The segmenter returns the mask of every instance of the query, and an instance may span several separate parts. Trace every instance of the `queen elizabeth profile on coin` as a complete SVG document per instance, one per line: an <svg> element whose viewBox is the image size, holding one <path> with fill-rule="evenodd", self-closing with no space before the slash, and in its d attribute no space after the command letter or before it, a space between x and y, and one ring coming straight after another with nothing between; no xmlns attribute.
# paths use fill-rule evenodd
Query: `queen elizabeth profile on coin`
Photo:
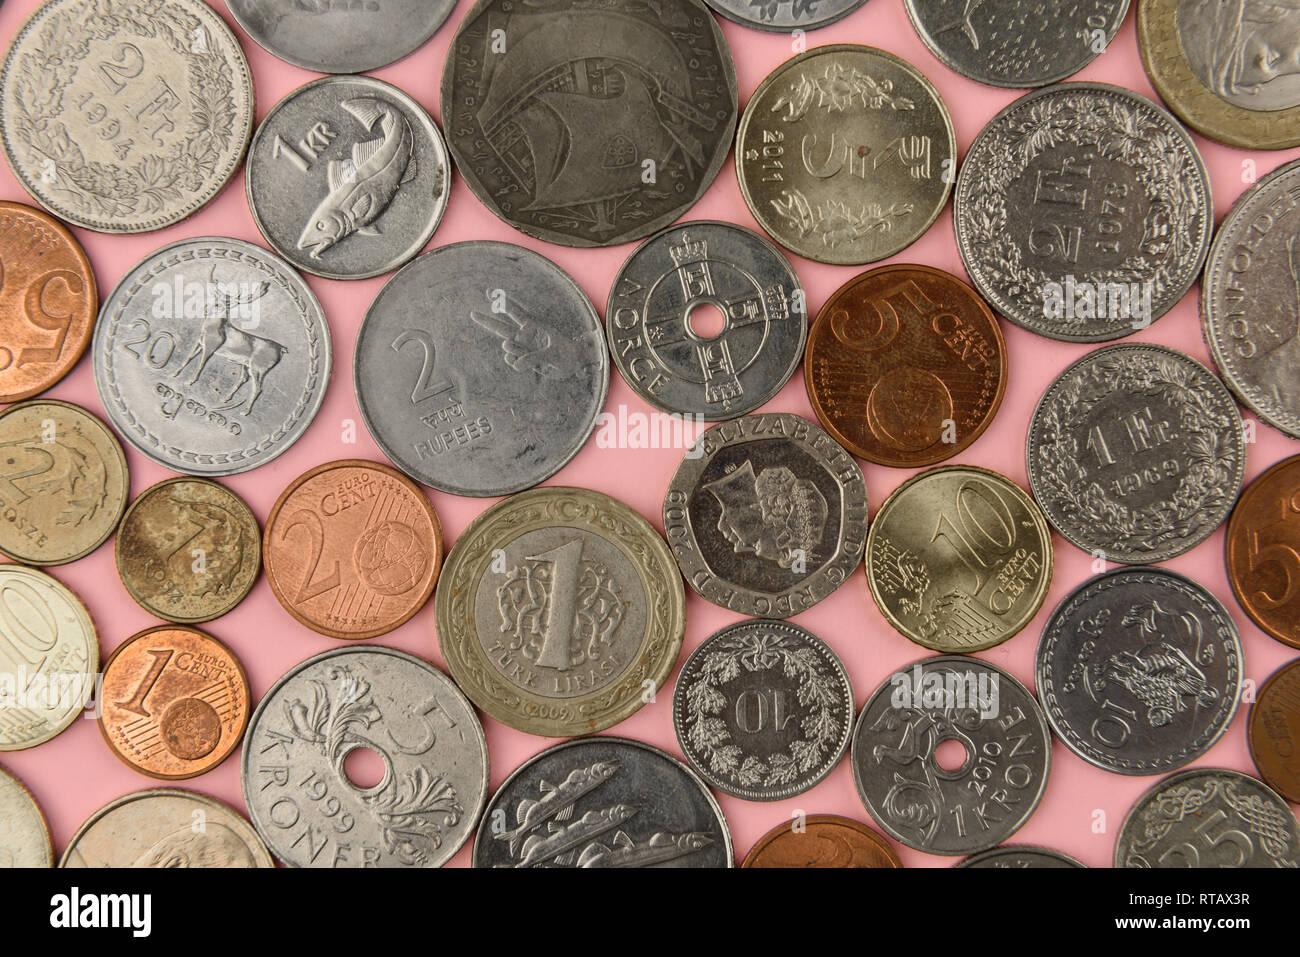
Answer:
<svg viewBox="0 0 1300 957"><path fill-rule="evenodd" d="M1277 110L1300 106L1300 0L1180 0L1177 19L1179 41L1197 78L1222 99L1240 107L1256 110Z"/></svg>
<svg viewBox="0 0 1300 957"><path fill-rule="evenodd" d="M812 482L800 479L789 469L783 466L764 468L756 475L750 462L746 461L740 468L706 486L718 501L722 510L717 527L738 553L749 553L778 564L781 568L790 569L799 561L807 561L822 540L828 516L827 502Z"/></svg>

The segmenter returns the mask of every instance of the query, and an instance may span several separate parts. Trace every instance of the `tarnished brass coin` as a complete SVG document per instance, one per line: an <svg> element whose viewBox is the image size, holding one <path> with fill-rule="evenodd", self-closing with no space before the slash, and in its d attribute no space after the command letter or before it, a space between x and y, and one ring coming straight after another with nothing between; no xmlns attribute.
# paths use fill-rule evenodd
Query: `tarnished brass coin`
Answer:
<svg viewBox="0 0 1300 957"><path fill-rule="evenodd" d="M1053 559L1050 531L1043 513L1024 490L996 472L970 466L947 466L926 471L899 487L883 504L870 528L866 550L866 574L873 597L887 621L911 640L936 651L965 654L988 649L1016 635L1042 607L1052 579Z"/></svg>
<svg viewBox="0 0 1300 957"><path fill-rule="evenodd" d="M769 831L754 845L741 864L741 868L902 868L902 863L888 840L871 828L854 820L836 815L820 814L785 822Z"/></svg>
<svg viewBox="0 0 1300 957"><path fill-rule="evenodd" d="M149 488L134 501L124 517L116 539L115 554L119 575L128 593L143 609L165 620L181 623L200 623L222 616L237 606L250 591L259 573L261 558L261 532L255 517L243 500L223 486L205 479L184 477L165 480Z"/></svg>
<svg viewBox="0 0 1300 957"><path fill-rule="evenodd" d="M19 779L0 766L0 870L9 868L52 867L54 862L51 840L46 819L34 797Z"/></svg>
<svg viewBox="0 0 1300 957"><path fill-rule="evenodd" d="M1260 628L1274 638L1292 647L1300 649L1300 456L1293 456L1274 465L1251 482L1234 505L1225 534L1225 559L1228 581L1240 606Z"/></svg>
<svg viewBox="0 0 1300 957"><path fill-rule="evenodd" d="M97 549L117 527L129 496L129 474L122 448L113 433L96 416L78 406L52 399L37 399L17 404L0 412L0 553L23 564L44 566L69 563Z"/></svg>
<svg viewBox="0 0 1300 957"><path fill-rule="evenodd" d="M1300 658L1285 665L1270 676L1260 689L1249 715L1248 740L1251 756L1262 778L1291 803L1300 803Z"/></svg>

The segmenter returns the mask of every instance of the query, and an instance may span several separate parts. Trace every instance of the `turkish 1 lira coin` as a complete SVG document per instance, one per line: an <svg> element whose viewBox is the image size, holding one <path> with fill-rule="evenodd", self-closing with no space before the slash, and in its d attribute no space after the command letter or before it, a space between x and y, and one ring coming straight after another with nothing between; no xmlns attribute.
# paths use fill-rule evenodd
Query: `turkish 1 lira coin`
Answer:
<svg viewBox="0 0 1300 957"><path fill-rule="evenodd" d="M46 820L35 799L20 780L0 765L0 869L39 867L53 867L54 861L51 840Z"/></svg>
<svg viewBox="0 0 1300 957"><path fill-rule="evenodd" d="M726 18L749 27L767 31L792 33L797 30L804 31L816 30L836 22L858 9L867 0L707 0L709 6Z"/></svg>

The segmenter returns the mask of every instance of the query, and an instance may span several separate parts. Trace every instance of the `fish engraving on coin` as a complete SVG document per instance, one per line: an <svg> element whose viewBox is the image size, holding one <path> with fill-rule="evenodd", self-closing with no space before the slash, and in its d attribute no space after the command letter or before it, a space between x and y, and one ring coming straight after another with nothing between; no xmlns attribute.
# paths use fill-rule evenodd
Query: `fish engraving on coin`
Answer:
<svg viewBox="0 0 1300 957"><path fill-rule="evenodd" d="M758 840L741 864L741 868L878 868L895 869L903 867L897 854L887 839L869 827L849 818L827 814L814 814L778 825Z"/></svg>
<svg viewBox="0 0 1300 957"><path fill-rule="evenodd" d="M1006 845L973 855L954 866L961 868L1015 869L1062 868L1081 868L1086 866L1076 860L1060 852L1046 848L1023 845Z"/></svg>
<svg viewBox="0 0 1300 957"><path fill-rule="evenodd" d="M1248 744L1252 759L1262 778L1281 795L1292 803L1300 803L1300 658L1281 667L1268 678L1260 688L1256 700L1251 706L1248 725Z"/></svg>
<svg viewBox="0 0 1300 957"><path fill-rule="evenodd" d="M1300 649L1300 456L1292 456L1267 469L1246 488L1234 508L1225 534L1225 559L1228 581L1242 609L1267 634L1289 646Z"/></svg>
<svg viewBox="0 0 1300 957"><path fill-rule="evenodd" d="M52 844L46 820L35 799L19 779L0 766L0 869L19 868L52 867L54 863Z"/></svg>
<svg viewBox="0 0 1300 957"><path fill-rule="evenodd" d="M775 32L811 31L828 26L849 15L864 4L867 0L706 0L710 7L723 16L733 21L752 28Z"/></svg>

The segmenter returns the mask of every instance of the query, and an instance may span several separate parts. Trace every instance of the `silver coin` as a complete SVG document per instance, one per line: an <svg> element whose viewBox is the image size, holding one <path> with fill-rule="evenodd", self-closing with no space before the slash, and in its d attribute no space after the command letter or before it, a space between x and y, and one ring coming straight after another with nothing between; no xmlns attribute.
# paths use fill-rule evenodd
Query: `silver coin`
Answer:
<svg viewBox="0 0 1300 957"><path fill-rule="evenodd" d="M1161 107L1128 90L1100 83L1066 83L1029 93L996 115L979 135L964 159L954 195L954 219L960 255L975 287L1005 318L1036 334L1063 341L1096 342L1121 338L1151 324L1171 309L1191 287L1204 263L1214 226L1210 180L1199 151L1187 131Z"/></svg>
<svg viewBox="0 0 1300 957"><path fill-rule="evenodd" d="M524 233L557 244L583 247L616 245L648 236L672 223L696 203L716 177L731 148L738 110L735 70L725 37L701 0L604 0L596 6L583 0L553 0L534 4L505 0L479 0L466 14L453 40L441 83L442 121L456 165L473 191L490 211Z"/></svg>
<svg viewBox="0 0 1300 957"><path fill-rule="evenodd" d="M344 648L318 655L294 667L267 692L254 713L245 736L241 764L241 784L251 820L270 850L289 866L342 867L379 866L438 867L454 856L473 831L488 795L488 752L483 730L471 705L451 680L425 661L393 649L370 646ZM379 782L367 788L353 782L345 765L350 754L360 748L376 753L385 769Z"/></svg>
<svg viewBox="0 0 1300 957"><path fill-rule="evenodd" d="M206 3L196 0L51 0L38 7L10 44L0 75L0 128L6 160L23 187L53 214L76 225L105 232L130 233L159 229L183 220L214 197L238 170L251 134L254 111L252 79L243 53L232 32Z"/></svg>
<svg viewBox="0 0 1300 957"><path fill-rule="evenodd" d="M1010 838L1033 814L1046 787L1051 755L1050 733L1040 707L1029 690L1004 671L973 657L940 656L923 659L891 676L863 706L852 741L851 761L859 795L879 827L907 846L937 855L964 855L986 850ZM964 753L940 764L939 747L954 741Z"/></svg>
<svg viewBox="0 0 1300 957"><path fill-rule="evenodd" d="M690 655L678 674L673 697L673 722L679 746L696 772L712 786L734 796L754 801L776 801L808 791L832 771L849 746L855 711L851 682L839 658L823 640L797 625L780 621L749 619L715 632Z"/></svg>
<svg viewBox="0 0 1300 957"><path fill-rule="evenodd" d="M752 617L785 618L802 611L828 596L858 568L864 552L868 518L866 485L857 462L821 428L795 414L754 414L712 427L695 441L672 479L664 503L665 534L685 579L701 596L715 604Z"/></svg>
<svg viewBox="0 0 1300 957"><path fill-rule="evenodd" d="M597 868L666 867L726 868L734 866L731 839L723 814L705 785L684 765L658 748L629 739L595 736L559 744L530 759L510 775L490 801L474 843L473 867L564 867Z"/></svg>
<svg viewBox="0 0 1300 957"><path fill-rule="evenodd" d="M0 868L52 867L54 862L50 835L44 815L34 798L21 781L0 766Z"/></svg>
<svg viewBox="0 0 1300 957"><path fill-rule="evenodd" d="M1036 408L1027 437L1028 471L1032 493L1053 526L1071 543L1109 562L1154 564L1183 553L1208 538L1228 516L1242 488L1246 460L1244 428L1239 411L1222 382L1198 362L1174 350L1148 343L1108 346L1088 354L1067 368L1049 387Z"/></svg>
<svg viewBox="0 0 1300 957"><path fill-rule="evenodd" d="M594 428L608 392L609 355L599 317L582 290L560 268L536 253L507 243L476 241L441 247L408 264L391 279L371 305L358 334L353 366L357 401L367 428L386 455L409 476L436 489L465 496L500 496L531 487L555 474L578 452Z"/></svg>
<svg viewBox="0 0 1300 957"><path fill-rule="evenodd" d="M1023 845L1006 845L973 855L954 865L959 868L1004 869L1079 868L1086 867L1082 863L1060 852L1046 848Z"/></svg>
<svg viewBox="0 0 1300 957"><path fill-rule="evenodd" d="M365 73L394 62L416 51L440 28L456 4L453 0L267 0L226 0L230 12L255 42L279 58L304 69L325 73Z"/></svg>
<svg viewBox="0 0 1300 957"><path fill-rule="evenodd" d="M263 465L285 451L308 427L322 403L331 373L331 338L324 312L309 286L287 263L260 247L235 239L208 237L178 241L146 257L124 277L102 307L92 346L94 381L105 410L117 431L145 456L167 468L187 474L207 476L231 475Z"/></svg>
<svg viewBox="0 0 1300 957"><path fill-rule="evenodd" d="M954 3L950 0L905 0L907 12L915 29L932 53L950 68L971 79L993 86L1015 88L1035 87L1058 82L1078 72L1104 51L1122 24L1129 7L1129 0L1084 0L1068 3L1044 3L1039 0L997 0Z"/></svg>
<svg viewBox="0 0 1300 957"><path fill-rule="evenodd" d="M1260 867L1295 868L1300 866L1300 831L1294 811L1282 797L1254 777L1228 769L1196 768L1171 775L1143 794L1129 811L1116 841L1115 866L1129 868L1215 868Z"/></svg>
<svg viewBox="0 0 1300 957"><path fill-rule="evenodd" d="M647 240L630 255L612 284L606 312L610 350L623 377L639 396L665 412L695 415L710 421L737 417L757 409L780 391L802 359L808 324L805 294L793 269L776 247L747 229L721 222L699 221L674 226Z"/></svg>
<svg viewBox="0 0 1300 957"><path fill-rule="evenodd" d="M834 23L858 9L867 0L706 0L711 8L726 18L749 27L776 32L790 32L794 30L816 30Z"/></svg>
<svg viewBox="0 0 1300 957"><path fill-rule="evenodd" d="M1121 774L1150 775L1173 771L1204 753L1222 736L1237 709L1241 671L1241 649L1236 626L1220 602L1200 585L1170 571L1155 569L1116 569L1086 581L1056 608L1045 627L1037 649L1036 685L1051 727L1070 750L1096 766Z"/></svg>
<svg viewBox="0 0 1300 957"><path fill-rule="evenodd" d="M59 864L60 868L235 868L274 867L273 859L246 819L232 808L205 795L181 789L150 789L127 795L112 802L93 814L72 837Z"/></svg>
<svg viewBox="0 0 1300 957"><path fill-rule="evenodd" d="M1268 424L1295 438L1300 438L1300 160L1280 166L1240 197L1221 225L1209 255L1201 287L1201 313L1204 338L1225 381L1241 402Z"/></svg>
<svg viewBox="0 0 1300 957"><path fill-rule="evenodd" d="M334 279L364 279L392 271L416 256L432 236L446 209L450 185L450 164L441 134L421 105L396 87L366 76L336 76L320 78L290 93L274 107L260 125L250 147L245 180L248 201L259 230L274 249L301 270Z"/></svg>

